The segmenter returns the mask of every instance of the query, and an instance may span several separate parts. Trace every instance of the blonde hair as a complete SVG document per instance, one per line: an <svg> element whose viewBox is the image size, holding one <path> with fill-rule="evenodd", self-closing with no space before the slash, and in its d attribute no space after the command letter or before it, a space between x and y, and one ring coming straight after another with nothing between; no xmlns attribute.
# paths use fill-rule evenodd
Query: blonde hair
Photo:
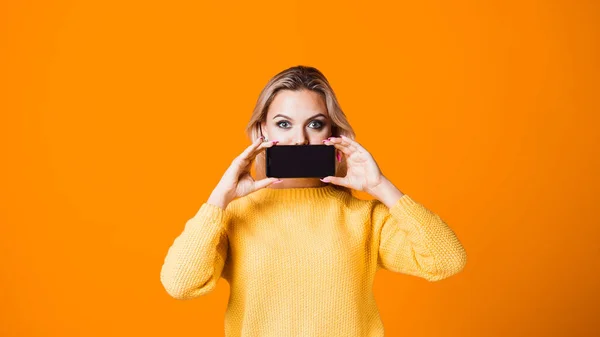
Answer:
<svg viewBox="0 0 600 337"><path fill-rule="evenodd" d="M294 91L305 90L310 90L319 94L323 97L328 111L329 117L332 123L331 132L333 137L338 137L342 135L355 140L355 134L339 104L334 92L325 76L317 69L313 67L299 65L291 67L280 72L271 78L261 92L258 98L251 117L246 128L246 133L250 140L253 141L262 135L261 124L266 118L269 107L276 95L281 90L290 90ZM258 180L266 178L265 165L265 150L255 157L255 170L256 180ZM345 159L342 155L342 161L337 164L335 176L342 177L346 175L347 167ZM330 183L337 189L346 191L352 193L351 189Z"/></svg>

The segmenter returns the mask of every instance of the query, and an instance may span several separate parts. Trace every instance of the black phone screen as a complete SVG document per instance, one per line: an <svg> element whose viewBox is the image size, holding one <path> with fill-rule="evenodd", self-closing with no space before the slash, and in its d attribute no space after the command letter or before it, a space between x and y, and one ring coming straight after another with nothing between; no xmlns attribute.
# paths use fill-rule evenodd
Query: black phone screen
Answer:
<svg viewBox="0 0 600 337"><path fill-rule="evenodd" d="M328 145L276 145L266 148L266 177L287 178L314 177L322 178L335 175L335 147Z"/></svg>

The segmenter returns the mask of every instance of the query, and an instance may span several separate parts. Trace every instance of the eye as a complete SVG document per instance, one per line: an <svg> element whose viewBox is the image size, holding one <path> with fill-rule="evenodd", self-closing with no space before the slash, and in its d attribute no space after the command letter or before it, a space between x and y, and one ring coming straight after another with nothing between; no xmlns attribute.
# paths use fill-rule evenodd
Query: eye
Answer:
<svg viewBox="0 0 600 337"><path fill-rule="evenodd" d="M281 121L275 124L280 127L281 127L281 124L284 123L290 124L286 121ZM284 127L282 128L286 128L288 127Z"/></svg>
<svg viewBox="0 0 600 337"><path fill-rule="evenodd" d="M323 122L316 120L312 122L311 123L311 124L316 122L318 126L314 127L315 129L319 129L323 127Z"/></svg>
<svg viewBox="0 0 600 337"><path fill-rule="evenodd" d="M321 121L317 120L313 120L309 125L314 125L310 128L316 129L320 129L322 128L324 123ZM288 126L282 126L282 124L289 124L289 122L287 121L280 121L276 123L277 126L281 128L287 129L290 127Z"/></svg>

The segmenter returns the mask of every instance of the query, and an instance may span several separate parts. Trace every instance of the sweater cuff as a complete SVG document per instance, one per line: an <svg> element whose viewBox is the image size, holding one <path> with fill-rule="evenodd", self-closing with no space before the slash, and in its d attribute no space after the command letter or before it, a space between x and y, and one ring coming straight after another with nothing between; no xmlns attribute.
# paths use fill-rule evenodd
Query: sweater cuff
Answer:
<svg viewBox="0 0 600 337"><path fill-rule="evenodd" d="M403 213L417 219L422 223L423 213L424 210L422 205L415 201L408 195L404 194L397 202L390 211Z"/></svg>
<svg viewBox="0 0 600 337"><path fill-rule="evenodd" d="M398 201L403 208L408 209L412 208L413 207L417 204L408 194L404 194Z"/></svg>
<svg viewBox="0 0 600 337"><path fill-rule="evenodd" d="M409 196L405 194L398 201L392 208L389 212L393 212L397 215L401 214L416 219L418 223L424 226L427 226L433 222L440 220L439 216L418 202L414 200Z"/></svg>
<svg viewBox="0 0 600 337"><path fill-rule="evenodd" d="M405 194L396 202L396 203L392 208L406 212L410 212L410 210L416 207L418 203L412 199L409 195Z"/></svg>

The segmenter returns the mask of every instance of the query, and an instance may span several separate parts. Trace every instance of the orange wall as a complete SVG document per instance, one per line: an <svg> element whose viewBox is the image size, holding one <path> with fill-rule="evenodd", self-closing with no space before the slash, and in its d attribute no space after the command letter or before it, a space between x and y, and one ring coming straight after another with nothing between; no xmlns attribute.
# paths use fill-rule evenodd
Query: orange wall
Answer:
<svg viewBox="0 0 600 337"><path fill-rule="evenodd" d="M0 138L2 162L0 176L0 246L2 254L0 336L221 336L229 288L222 278L214 292L192 301L174 301L163 289L158 276L167 249L208 196L233 158L249 144L243 131L259 92L271 76L287 67L300 64L316 66L328 77L360 141L373 155L384 173L403 191L443 217L455 231L468 252L468 263L462 273L437 283L380 270L374 289L388 336L590 336L600 334L598 296L600 222L593 208L598 205L599 178L599 6L597 1L368 1L312 1L254 2L180 1L176 2L118 1L4 1L0 6Z"/></svg>

